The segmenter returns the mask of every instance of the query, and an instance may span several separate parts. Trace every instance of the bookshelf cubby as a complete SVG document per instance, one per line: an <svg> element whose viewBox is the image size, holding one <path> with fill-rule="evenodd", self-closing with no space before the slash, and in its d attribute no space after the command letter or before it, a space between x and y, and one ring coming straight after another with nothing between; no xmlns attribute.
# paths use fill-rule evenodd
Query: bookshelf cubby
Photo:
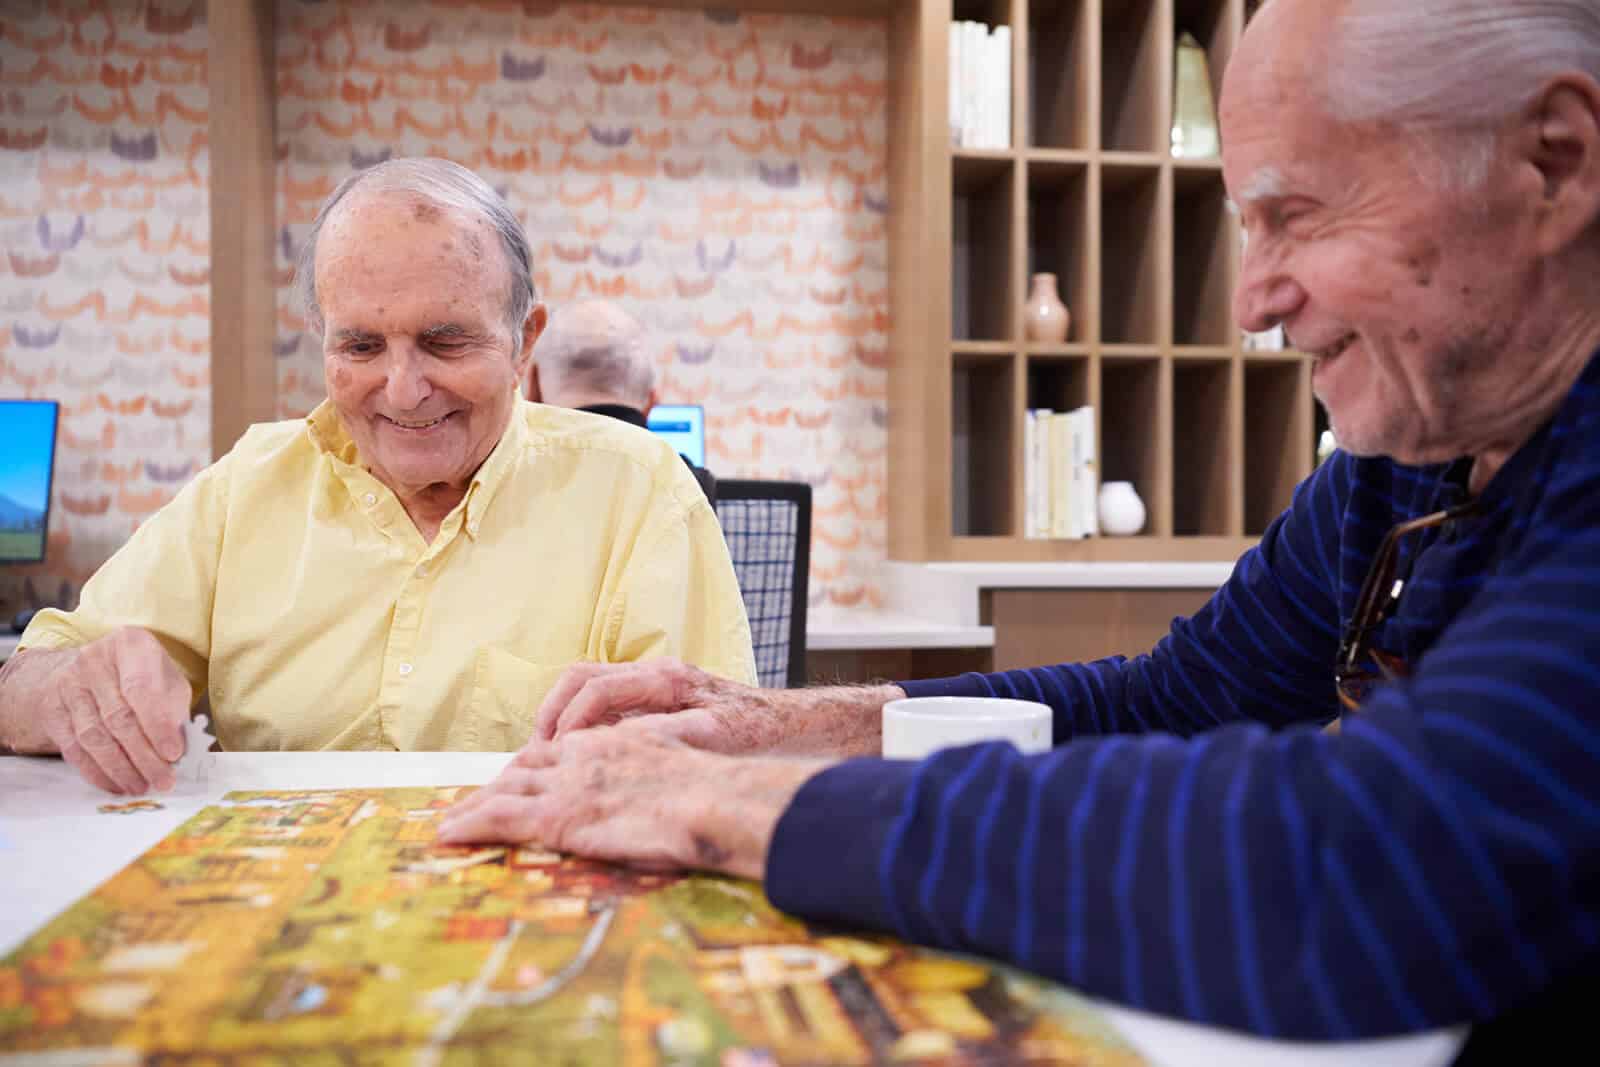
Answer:
<svg viewBox="0 0 1600 1067"><path fill-rule="evenodd" d="M1231 560L1259 536L1312 466L1319 421L1311 396L1309 363L1297 353L1244 351L1231 311L1241 241L1217 159L1173 159L1169 150L1174 51L1178 33L1190 32L1206 51L1214 99L1220 99L1222 72L1243 31L1245 0L914 0L891 18L891 245L895 259L890 478L895 485L923 488L891 496L890 554L899 560ZM1024 426L1029 408L1067 410L1085 403L1095 408L1100 481L1133 481L1149 512L1145 530L1137 536L1037 540L1024 538ZM971 19L1012 28L1011 147L978 151L951 147L948 112L948 33L951 19ZM1025 335L1023 309L1032 273L1053 272L1072 322L1065 344L1032 343Z"/></svg>
<svg viewBox="0 0 1600 1067"><path fill-rule="evenodd" d="M1101 0L1100 6L1100 98L1101 128L1100 147L1107 150L1146 153L1165 152L1169 138L1167 97L1171 81L1172 19L1169 4L1160 0Z"/></svg>
<svg viewBox="0 0 1600 1067"><path fill-rule="evenodd" d="M1312 411L1309 362L1296 357L1275 354L1249 357L1243 361L1244 533L1258 537L1288 502L1294 487L1311 468L1313 449Z"/></svg>
<svg viewBox="0 0 1600 1067"><path fill-rule="evenodd" d="M1175 346L1198 345L1227 345L1236 332L1231 310L1232 280L1235 275L1235 233L1219 168L1214 165L1173 165L1173 241L1172 248L1173 342Z"/></svg>
<svg viewBox="0 0 1600 1067"><path fill-rule="evenodd" d="M1008 536L1014 532L1014 496L1010 471L1019 461L1014 448L1011 413L1015 407L1016 360L1012 354L977 353L960 356L956 361L952 392L952 422L954 449L952 468L952 528L958 536Z"/></svg>
<svg viewBox="0 0 1600 1067"><path fill-rule="evenodd" d="M1028 123L1028 144L1041 148L1082 149L1089 148L1092 124L1087 110L1092 97L1090 78L1092 72L1091 43L1095 30L1095 4L1089 0L1033 0L1029 7L1026 68L1032 105Z"/></svg>
<svg viewBox="0 0 1600 1067"><path fill-rule="evenodd" d="M1101 214L1103 235L1100 272L1101 340L1109 344L1156 344L1162 331L1161 285L1155 283L1163 270L1167 240L1160 191L1164 176L1159 160L1119 161L1101 164Z"/></svg>
<svg viewBox="0 0 1600 1067"><path fill-rule="evenodd" d="M1234 416L1238 388L1235 363L1225 356L1174 359L1173 363L1173 408L1172 415L1174 536L1225 536L1232 531L1232 507L1236 494L1231 483L1231 472L1235 467L1228 427Z"/></svg>

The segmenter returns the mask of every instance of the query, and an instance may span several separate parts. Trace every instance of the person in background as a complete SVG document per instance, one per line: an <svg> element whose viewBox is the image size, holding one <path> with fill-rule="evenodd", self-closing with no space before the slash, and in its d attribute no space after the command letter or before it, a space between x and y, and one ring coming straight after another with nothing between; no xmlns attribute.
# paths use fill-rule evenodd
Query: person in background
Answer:
<svg viewBox="0 0 1600 1067"><path fill-rule="evenodd" d="M216 735L225 749L513 750L528 739L540 700L567 664L672 656L731 680L754 682L754 655L740 591L717 521L693 480L667 444L616 422L522 401L519 387L547 317L533 286L528 239L506 203L478 175L442 159L397 159L355 174L333 191L312 226L297 274L308 325L322 339L328 399L304 419L256 426L155 515L86 583L76 611L40 611L0 674L0 748L19 753L59 753L100 788L129 794L170 787L183 744L181 726L200 694L207 694Z"/></svg>
<svg viewBox="0 0 1600 1067"><path fill-rule="evenodd" d="M556 312L535 346L528 374L527 396L531 401L598 413L644 428L651 408L656 404L655 371L645 347L645 334L640 322L616 305L597 298L576 303Z"/></svg>
<svg viewBox="0 0 1600 1067"><path fill-rule="evenodd" d="M1600 976L1600 300L1600 4L1592 0L1272 0L1249 24L1226 72L1221 111L1224 181L1250 237L1235 302L1240 325L1255 332L1279 325L1313 361L1312 382L1340 443L1211 600L1145 656L854 689L761 693L667 663L570 671L541 708L538 734L496 782L446 817L443 842L524 841L611 859L763 877L773 902L798 916L889 931L914 941L997 957L1136 1008L1275 1037L1346 1040L1475 1023L1462 1062L1521 1063L1544 1040L1586 1039ZM905 694L999 695L1047 702L1054 710L1054 750L1027 758L1005 743L950 749L918 762L878 760L882 704Z"/></svg>
<svg viewBox="0 0 1600 1067"><path fill-rule="evenodd" d="M528 373L527 396L531 401L566 407L615 418L641 428L647 428L649 413L656 403L655 371L646 348L644 328L633 316L609 301L593 299L576 303L555 313L536 345ZM709 470L689 464L708 500L715 504L715 479Z"/></svg>

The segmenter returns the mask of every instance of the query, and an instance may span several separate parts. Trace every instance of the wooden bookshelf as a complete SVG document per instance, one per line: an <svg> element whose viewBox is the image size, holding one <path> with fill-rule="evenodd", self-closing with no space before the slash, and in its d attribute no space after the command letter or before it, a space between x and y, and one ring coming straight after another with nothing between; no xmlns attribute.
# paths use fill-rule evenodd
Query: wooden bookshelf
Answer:
<svg viewBox="0 0 1600 1067"><path fill-rule="evenodd" d="M1240 262L1238 225L1228 206L1219 160L1174 160L1168 151L1175 40L1189 31L1207 50L1214 95L1244 24L1245 0L913 0L891 12L891 248L894 309L890 457L890 555L911 560L1197 560L1234 558L1262 533L1312 467L1317 429L1307 363L1299 354L1244 352L1230 307ZM1023 538L1023 425L1030 407L1070 408L1083 403L1096 407L1100 480L1132 480L1150 515L1142 535L1066 541ZM951 148L947 113L949 25L964 18L1012 28L1012 147L982 151ZM1025 340L1022 307L1032 273L1052 271L1073 319L1067 343L1045 346Z"/></svg>

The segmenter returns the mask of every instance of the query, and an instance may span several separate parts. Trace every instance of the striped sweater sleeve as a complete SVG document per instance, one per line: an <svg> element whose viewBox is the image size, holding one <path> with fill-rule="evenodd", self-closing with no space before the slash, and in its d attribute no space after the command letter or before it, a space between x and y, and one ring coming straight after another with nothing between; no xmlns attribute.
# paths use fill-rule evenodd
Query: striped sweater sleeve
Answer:
<svg viewBox="0 0 1600 1067"><path fill-rule="evenodd" d="M1600 869L1600 575L1600 493L1582 470L1564 481L1557 471L1526 535L1405 682L1380 687L1337 736L1305 724L1277 730L1239 722L1182 739L1169 735L1093 737L1029 758L994 743L947 751L919 763L860 760L839 765L808 781L780 822L767 860L768 889L776 905L802 916L884 929L909 940L1006 959L1089 992L1152 1011L1282 1038L1352 1039L1481 1019L1500 1013L1592 957L1600 931L1594 912Z"/></svg>
<svg viewBox="0 0 1600 1067"><path fill-rule="evenodd" d="M1330 720L1337 712L1331 671L1338 645L1337 562L1340 523L1351 480L1349 457L1340 453L1298 488L1290 508L1271 525L1259 544L1241 558L1227 582L1193 617L1175 619L1169 633L1151 653L1131 659L1119 656L1098 661L899 683L910 696L951 695L1001 696L1040 701L1053 707L1055 743L1092 734L1159 731L1185 736L1223 724L1247 719L1272 725Z"/></svg>

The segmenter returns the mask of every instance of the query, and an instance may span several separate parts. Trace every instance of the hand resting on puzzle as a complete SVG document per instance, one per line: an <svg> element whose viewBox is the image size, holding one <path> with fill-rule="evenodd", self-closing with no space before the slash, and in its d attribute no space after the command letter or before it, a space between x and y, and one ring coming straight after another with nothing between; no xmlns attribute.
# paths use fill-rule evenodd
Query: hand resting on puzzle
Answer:
<svg viewBox="0 0 1600 1067"><path fill-rule="evenodd" d="M742 760L694 749L634 722L610 728L582 730L553 742L530 740L495 781L452 807L440 826L439 839L444 844L535 843L558 851L655 870L703 869L760 878L775 823L802 783L828 764L819 760Z"/></svg>

